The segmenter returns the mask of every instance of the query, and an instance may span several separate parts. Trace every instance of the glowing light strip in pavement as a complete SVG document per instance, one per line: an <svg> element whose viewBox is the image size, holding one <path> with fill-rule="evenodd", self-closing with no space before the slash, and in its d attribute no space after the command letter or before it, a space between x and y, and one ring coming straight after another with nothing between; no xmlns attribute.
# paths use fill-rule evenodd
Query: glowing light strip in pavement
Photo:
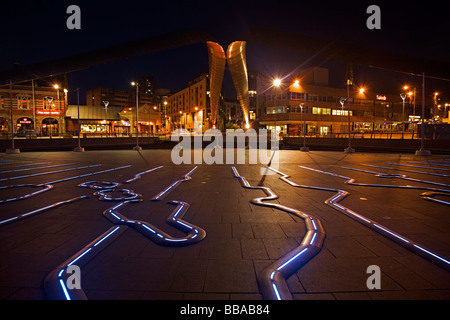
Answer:
<svg viewBox="0 0 450 320"><path fill-rule="evenodd" d="M127 200L116 205L104 211L103 214L107 219L116 224L123 224L133 228L154 242L160 245L169 246L191 245L204 239L206 235L205 230L181 219L190 207L188 203L180 201L171 201L168 203L177 206L167 218L166 222L176 228L188 234L184 237L174 237L161 230L150 223L140 220L129 219L120 213L119 209L131 202L137 202L141 200Z"/></svg>
<svg viewBox="0 0 450 320"><path fill-rule="evenodd" d="M11 163L0 163L0 165L10 165L14 167L21 167L37 165L48 164L52 163L50 162L44 162L42 163L30 163L18 165ZM10 160L9 162L11 162Z"/></svg>
<svg viewBox="0 0 450 320"><path fill-rule="evenodd" d="M181 183L187 181L191 179L190 175L197 169L197 166L194 167L194 168L190 170L187 174L184 175L182 179L176 181L170 185L166 188L151 199L153 201L158 201L162 199L171 191L177 186Z"/></svg>
<svg viewBox="0 0 450 320"><path fill-rule="evenodd" d="M425 166L417 165L418 164L423 164L421 163L417 163L416 165L401 164L391 163L386 163L391 165L402 166L413 167L429 169L434 170L449 171L450 169L446 168L442 168L434 167Z"/></svg>
<svg viewBox="0 0 450 320"><path fill-rule="evenodd" d="M292 295L286 283L286 279L297 271L320 251L325 237L325 233L320 220L299 210L275 203L269 203L264 201L274 200L279 197L270 188L259 186L251 186L245 178L240 175L235 167L231 167L232 171L235 177L239 179L241 184L244 188L255 189L261 189L266 195L266 197L254 198L250 202L256 205L271 207L281 210L299 217L305 221L307 231L300 245L264 269L258 276L258 281L264 299L271 300L292 300ZM274 169L268 168L282 175L286 182L294 186L296 185L288 180L288 176Z"/></svg>
<svg viewBox="0 0 450 320"><path fill-rule="evenodd" d="M419 195L424 199L446 205L450 205L450 203L448 202L433 198L436 195L449 195L450 190L446 189L440 189L408 185L389 185L367 184L361 184L353 181L347 183L353 185L378 187L382 187L397 188L407 189L428 190L432 192L426 192ZM340 168L351 170L374 174L378 177L385 178L396 178L408 180L422 183L439 185L446 187L450 187L450 185L445 184L432 181L423 180L407 177L406 175L381 173L359 169L352 168L348 167L342 167Z"/></svg>
<svg viewBox="0 0 450 320"><path fill-rule="evenodd" d="M52 165L48 166L38 167L29 168L21 169L16 169L0 171L0 173L9 173L23 171L28 171L41 169L57 167L73 165L75 165L75 163L68 163L66 164Z"/></svg>
<svg viewBox="0 0 450 320"><path fill-rule="evenodd" d="M178 204L172 214L167 218L168 222L179 229L187 232L189 234L184 238L175 238L167 235L164 240L165 234L146 222L135 220L131 220L125 217L117 210L123 206L132 202L136 203L142 201L139 196L130 200L122 201L121 199L105 198L102 200L111 201L118 200L122 202L106 210L103 214L111 221L120 225L109 229L89 244L67 260L47 276L45 280L44 285L47 295L50 299L69 300L83 300L87 299L83 289L68 289L66 285L66 269L75 262L80 268L111 243L124 231L130 226L154 240L160 243L165 240L165 245L185 245L200 241L205 237L206 233L204 230L189 223L181 219L189 206L186 202L173 201L169 203L174 204ZM108 185L94 187L90 184L82 184L82 186L105 191L113 191ZM128 181L130 182L136 180L137 176L153 171L162 167L158 167L140 173ZM133 193L129 188L127 192ZM156 237L150 236L154 233ZM192 170L187 174L191 174ZM119 184L114 182L114 185Z"/></svg>
<svg viewBox="0 0 450 320"><path fill-rule="evenodd" d="M73 168L58 170L46 172L37 173L26 175L11 177L0 179L0 181L2 181L18 179L31 177L44 175L57 173L71 171L75 170L79 170L89 168L101 166L101 164L94 164L96 165L91 165Z"/></svg>
<svg viewBox="0 0 450 320"><path fill-rule="evenodd" d="M325 203L329 205L335 209L359 222L401 245L414 253L423 257L433 263L449 271L450 271L450 260L444 258L438 255L409 239L370 219L347 208L337 203L346 197L351 194L345 190L335 190L338 194L326 200ZM356 186L365 186L384 187L382 186L393 188L398 187L393 185L363 184L354 183L355 179L338 175L330 172L325 171L304 166L298 166L301 168L324 174L341 177L346 179L345 184L352 184ZM408 186L408 188L414 188L414 186ZM450 192L450 190L446 190L446 192Z"/></svg>
<svg viewBox="0 0 450 320"><path fill-rule="evenodd" d="M423 174L438 176L445 177L449 177L450 175L437 173L427 172L423 171L411 170L396 168L389 167L383 166L372 165L366 164L365 166L381 168L391 170L398 170L408 172Z"/></svg>
<svg viewBox="0 0 450 320"><path fill-rule="evenodd" d="M427 162L426 163L413 161L409 161L409 163L421 164L425 164L427 165L432 164L430 165L445 166L450 166L450 163L448 162L444 162L429 160L431 163Z"/></svg>
<svg viewBox="0 0 450 320"><path fill-rule="evenodd" d="M345 169L350 170L373 174L378 177L385 178L397 178L417 182L429 184L438 185L446 187L450 187L450 185L442 183L437 182L418 179L412 178L407 176L403 174L392 174L382 173L371 171L342 166L341 168ZM404 185L397 186L399 185L378 185L384 187L393 187L397 188L416 189L423 190L440 191L445 192L444 189L439 189L416 186ZM348 184L357 185L368 185L366 184L360 184L353 182ZM379 186L375 184L372 184L368 186ZM447 191L450 192L450 190ZM377 166L372 166L375 167Z"/></svg>
<svg viewBox="0 0 450 320"><path fill-rule="evenodd" d="M132 182L141 178L141 176L147 173L149 173L159 169L163 167L164 166L159 166L154 168L138 173L132 178L125 181L124 182L124 183L128 183Z"/></svg>
<svg viewBox="0 0 450 320"><path fill-rule="evenodd" d="M94 175L108 172L122 169L130 167L131 165L124 166L98 171L70 177L57 180L38 184L23 184L4 186L0 187L0 190L9 188L26 187L40 187L44 189L37 191L20 196L6 199L4 200L0 200L0 204L9 202L13 201L22 200L49 190L52 188L54 184L66 181L80 178Z"/></svg>
<svg viewBox="0 0 450 320"><path fill-rule="evenodd" d="M21 196L10 198L4 200L0 200L0 204L9 202L19 200L25 199L47 191L53 188L53 185L45 184L38 185L30 184L20 184L16 185L4 186L0 187L0 190L4 189L13 188L25 187L36 188L41 188L40 190L26 194Z"/></svg>
<svg viewBox="0 0 450 320"><path fill-rule="evenodd" d="M88 198L88 196L78 196L80 197L75 197L70 199L54 203L50 205L25 213L19 215L5 220L0 221L0 226L5 224L9 222L16 221L30 216L41 213L50 209L51 209L67 204L72 203L79 200Z"/></svg>
<svg viewBox="0 0 450 320"><path fill-rule="evenodd" d="M44 287L48 299L55 300L86 300L87 298L83 290L84 289L69 289L67 286L67 281L71 274L67 272L67 268L76 263L76 264L80 269L91 259L108 245L113 240L117 238L120 234L126 230L127 226L115 226L106 231L60 265L47 276L44 281Z"/></svg>
<svg viewBox="0 0 450 320"><path fill-rule="evenodd" d="M131 165L126 165L124 166L116 167L114 168L97 171L90 173L83 174L62 179L51 181L44 184L53 184L57 183L71 180L81 178L90 176L103 173L114 171L126 168L131 167Z"/></svg>

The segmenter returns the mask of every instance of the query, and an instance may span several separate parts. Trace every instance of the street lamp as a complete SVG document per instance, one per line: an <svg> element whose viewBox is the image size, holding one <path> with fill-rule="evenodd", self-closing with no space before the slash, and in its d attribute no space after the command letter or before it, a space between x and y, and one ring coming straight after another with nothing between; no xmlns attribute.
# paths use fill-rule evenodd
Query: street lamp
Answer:
<svg viewBox="0 0 450 320"><path fill-rule="evenodd" d="M109 101L102 101L105 106L105 119L106 123L108 121L107 119L108 115L107 111L108 109ZM109 123L108 126L107 131L107 135L109 138Z"/></svg>
<svg viewBox="0 0 450 320"><path fill-rule="evenodd" d="M341 98L339 101L341 105L341 115L344 116L344 115L343 111L346 98L342 97ZM343 120L341 123L341 129L342 129L344 125ZM344 119L342 118L341 118L342 120Z"/></svg>
<svg viewBox="0 0 450 320"><path fill-rule="evenodd" d="M349 94L350 79L348 79L347 82L347 101L348 111L347 109L348 115L348 147L344 149L344 152L347 153L354 153L355 151L355 149L351 147L351 139L350 135L351 131L350 124L350 109L349 105L350 101L350 92Z"/></svg>
<svg viewBox="0 0 450 320"><path fill-rule="evenodd" d="M305 152L309 152L309 148L307 147L306 146L306 136L305 138L306 125L304 111L303 106L304 108L304 103L301 103L300 105L303 121L303 147L300 148L300 151Z"/></svg>
<svg viewBox="0 0 450 320"><path fill-rule="evenodd" d="M59 122L61 122L61 109L59 93L59 85L57 84L55 84L54 87L57 91L57 101L58 101L57 103L59 111ZM59 135L61 123L58 123L58 135Z"/></svg>
<svg viewBox="0 0 450 320"><path fill-rule="evenodd" d="M277 99L277 91L275 90L274 102L275 114L275 120L274 118L275 126L275 134L277 134L277 126L276 122L277 116L277 107L276 103ZM273 83L274 87L279 88L281 85L281 79L277 78L273 80Z"/></svg>
<svg viewBox="0 0 450 320"><path fill-rule="evenodd" d="M405 93L401 93L400 96L403 102L402 115L402 137L403 139L404 127L404 119L405 103L406 95Z"/></svg>
<svg viewBox="0 0 450 320"><path fill-rule="evenodd" d="M139 133L138 116L138 101L139 87L139 83L133 81L132 83L131 81L131 85L136 87L136 146L133 147L133 150L136 151L141 151L142 149L139 145L139 140L138 142L139 137Z"/></svg>

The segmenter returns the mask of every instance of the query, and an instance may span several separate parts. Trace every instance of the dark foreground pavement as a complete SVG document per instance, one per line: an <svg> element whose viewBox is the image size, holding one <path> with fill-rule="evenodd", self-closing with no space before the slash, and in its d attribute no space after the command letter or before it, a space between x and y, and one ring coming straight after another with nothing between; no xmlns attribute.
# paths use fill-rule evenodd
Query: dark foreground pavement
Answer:
<svg viewBox="0 0 450 320"><path fill-rule="evenodd" d="M289 180L303 187L296 187L281 179L282 174L261 175L262 165L237 164L233 172L231 164L212 165L172 164L170 150L115 151L62 152L34 152L0 156L0 298L4 300L36 300L53 298L44 280L62 264L78 254L112 227L119 226L119 220L107 219L101 212L124 201L134 194L139 194L142 201L130 203L116 211L128 219L145 223L152 228L158 228L177 239L186 238L186 233L169 225L165 220L177 206L167 202L174 200L188 203L189 207L181 220L207 232L205 239L182 246L157 242L129 224L123 224L117 237L106 239L101 250L84 255L80 276L82 289L88 299L211 300L260 300L266 297L258 275L267 267L302 245L307 233L305 220L277 208L252 204L251 199L266 196L262 189L244 188L235 174L245 177L251 186L263 185L279 196L276 200L266 201L299 210L322 224L325 236L319 252L301 265L286 281L291 297L297 300L405 300L446 300L450 298L450 274L446 265L450 258L450 219L448 201L450 162L446 156L417 157L410 154L374 154L313 151L306 153L286 150L280 151L279 171L290 176ZM368 288L368 266L378 266L380 271L380 288ZM94 194L98 189L77 186L86 181L92 187L114 187L106 182L120 182L115 191L104 192L105 200ZM334 207L324 202L337 194L329 189L345 190L351 193ZM46 192L23 198L19 197L42 189L35 186L44 183L54 186ZM156 201L151 199L189 173L190 178L176 184ZM74 202L39 210L52 204L86 195ZM444 190L431 195L428 201L419 195L431 191L430 187ZM406 240L416 244L416 252L404 246ZM359 218L374 222L376 228L365 225ZM161 166L133 180L136 174ZM340 207L351 211L357 219L345 214ZM349 185L344 177L354 178L355 182ZM391 175L376 176L377 172ZM117 192L126 187L128 192Z"/></svg>

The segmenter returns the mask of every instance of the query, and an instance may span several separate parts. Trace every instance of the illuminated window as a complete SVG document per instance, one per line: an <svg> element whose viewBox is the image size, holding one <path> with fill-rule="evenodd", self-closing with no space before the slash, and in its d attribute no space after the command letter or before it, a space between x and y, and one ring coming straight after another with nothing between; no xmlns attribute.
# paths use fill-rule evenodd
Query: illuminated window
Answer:
<svg viewBox="0 0 450 320"><path fill-rule="evenodd" d="M54 98L49 96L45 96L43 99L43 109L52 109L52 105Z"/></svg>
<svg viewBox="0 0 450 320"><path fill-rule="evenodd" d="M313 107L313 114L325 114L330 115L331 113L331 108L327 108Z"/></svg>
<svg viewBox="0 0 450 320"><path fill-rule="evenodd" d="M27 96L18 96L17 99L17 105L18 109L29 109L30 105L30 102L31 98Z"/></svg>
<svg viewBox="0 0 450 320"><path fill-rule="evenodd" d="M337 110L332 110L332 115L339 115L346 116L348 115L348 111L347 110L343 110L335 109ZM350 116L354 115L353 114L352 110L351 112L350 110Z"/></svg>

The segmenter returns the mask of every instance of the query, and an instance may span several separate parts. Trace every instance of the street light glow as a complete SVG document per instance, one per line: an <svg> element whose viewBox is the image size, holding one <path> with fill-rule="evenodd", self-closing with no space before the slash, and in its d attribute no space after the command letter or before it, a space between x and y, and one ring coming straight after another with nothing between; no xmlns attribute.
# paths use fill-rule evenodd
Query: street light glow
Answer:
<svg viewBox="0 0 450 320"><path fill-rule="evenodd" d="M274 83L273 81L274 86L278 86L277 87L281 85L281 79L278 78L274 79Z"/></svg>
<svg viewBox="0 0 450 320"><path fill-rule="evenodd" d="M364 88L360 88L359 91L360 94L363 94L365 90Z"/></svg>
<svg viewBox="0 0 450 320"><path fill-rule="evenodd" d="M59 85L57 84L56 83L53 87L56 89L59 89Z"/></svg>

